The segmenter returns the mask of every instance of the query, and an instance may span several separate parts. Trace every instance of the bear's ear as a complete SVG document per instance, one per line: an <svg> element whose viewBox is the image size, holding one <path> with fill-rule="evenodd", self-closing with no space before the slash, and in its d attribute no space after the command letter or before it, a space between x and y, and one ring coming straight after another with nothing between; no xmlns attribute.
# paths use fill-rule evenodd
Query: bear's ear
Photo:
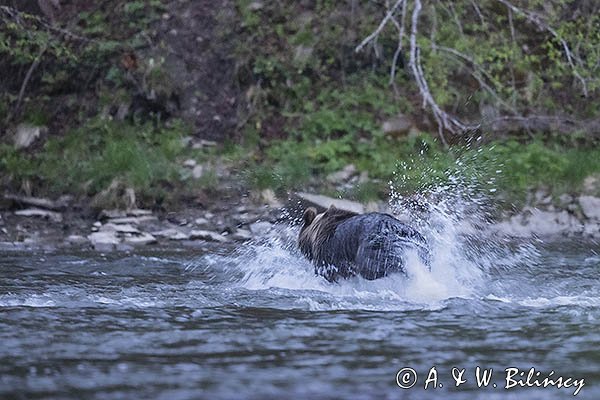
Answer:
<svg viewBox="0 0 600 400"><path fill-rule="evenodd" d="M313 221L317 214L317 210L313 207L308 207L304 212L303 217L304 225L306 226L310 225Z"/></svg>

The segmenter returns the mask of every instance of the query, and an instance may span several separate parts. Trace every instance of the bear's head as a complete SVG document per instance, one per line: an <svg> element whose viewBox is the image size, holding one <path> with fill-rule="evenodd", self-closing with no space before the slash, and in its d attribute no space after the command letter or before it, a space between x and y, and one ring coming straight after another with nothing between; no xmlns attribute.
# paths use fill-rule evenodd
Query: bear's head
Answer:
<svg viewBox="0 0 600 400"><path fill-rule="evenodd" d="M320 255L324 248L324 244L334 232L336 228L340 223L349 218L358 214L351 212L339 209L332 205L324 213L318 213L314 207L310 207L305 210L303 216L303 225L301 228L299 236L299 247L302 253L310 260L320 260Z"/></svg>

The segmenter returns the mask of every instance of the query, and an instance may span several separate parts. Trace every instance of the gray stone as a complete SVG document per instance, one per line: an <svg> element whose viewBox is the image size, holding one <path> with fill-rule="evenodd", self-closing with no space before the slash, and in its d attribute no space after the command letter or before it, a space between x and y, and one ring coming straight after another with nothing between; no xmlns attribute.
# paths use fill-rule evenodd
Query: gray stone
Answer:
<svg viewBox="0 0 600 400"><path fill-rule="evenodd" d="M90 234L87 238L92 244L93 248L99 251L113 251L120 242L120 239L117 237L116 232L97 232Z"/></svg>
<svg viewBox="0 0 600 400"><path fill-rule="evenodd" d="M198 179L202 177L204 173L204 166L202 165L198 165L194 167L192 171L192 176L194 179Z"/></svg>
<svg viewBox="0 0 600 400"><path fill-rule="evenodd" d="M238 241L247 241L252 239L253 237L252 233L248 230L242 229L237 229L235 233L231 235L231 239Z"/></svg>
<svg viewBox="0 0 600 400"><path fill-rule="evenodd" d="M400 114L395 117L385 121L382 125L382 130L386 135L397 136L407 136L413 126L413 122L411 118L402 114Z"/></svg>
<svg viewBox="0 0 600 400"><path fill-rule="evenodd" d="M141 232L136 228L129 224L118 224L108 223L100 227L99 231L102 232L112 232L123 233L136 234Z"/></svg>
<svg viewBox="0 0 600 400"><path fill-rule="evenodd" d="M34 208L30 209L15 211L15 215L19 216L30 217L38 217L45 218L51 220L55 222L62 222L62 214L56 212L50 211Z"/></svg>
<svg viewBox="0 0 600 400"><path fill-rule="evenodd" d="M365 209L363 205L360 203L347 200L331 198L326 196L300 192L295 194L302 200L307 203L311 206L314 206L321 210L329 208L332 205L339 209L359 213L363 213Z"/></svg>
<svg viewBox="0 0 600 400"><path fill-rule="evenodd" d="M326 179L330 182L335 183L340 183L348 181L352 177L357 174L357 168L352 164L346 166L341 170L336 172L328 175Z"/></svg>
<svg viewBox="0 0 600 400"><path fill-rule="evenodd" d="M300 46L296 46L294 53L294 61L299 64L304 64L308 62L312 56L314 51L314 48L309 46L299 45Z"/></svg>
<svg viewBox="0 0 600 400"><path fill-rule="evenodd" d="M263 2L259 1L253 1L247 7L249 11L256 11L261 10L264 6Z"/></svg>
<svg viewBox="0 0 600 400"><path fill-rule="evenodd" d="M120 244L116 245L116 250L120 252L131 252L135 249L134 248L132 245L124 243L118 243Z"/></svg>
<svg viewBox="0 0 600 400"><path fill-rule="evenodd" d="M228 239L224 236L216 232L204 230L192 230L190 233L190 239L194 240L199 239L210 241L214 241L223 243L228 241Z"/></svg>
<svg viewBox="0 0 600 400"><path fill-rule="evenodd" d="M251 233L257 236L263 236L270 232L273 227L273 224L269 222L265 221L259 221L254 223L249 226Z"/></svg>
<svg viewBox="0 0 600 400"><path fill-rule="evenodd" d="M189 168L194 168L197 164L196 160L192 159L189 159L184 161L183 166Z"/></svg>
<svg viewBox="0 0 600 400"><path fill-rule="evenodd" d="M126 211L126 215L132 217L137 217L150 216L152 215L152 211L151 210L139 209L131 209Z"/></svg>
<svg viewBox="0 0 600 400"><path fill-rule="evenodd" d="M126 211L120 210L102 210L99 215L99 219L112 219L126 217L127 215Z"/></svg>
<svg viewBox="0 0 600 400"><path fill-rule="evenodd" d="M570 195L565 193L565 194L560 195L558 200L561 205L567 205L573 202L574 198Z"/></svg>
<svg viewBox="0 0 600 400"><path fill-rule="evenodd" d="M596 192L597 192L600 187L600 176L594 175L585 178L583 182L583 189L585 193L589 193L592 194Z"/></svg>
<svg viewBox="0 0 600 400"><path fill-rule="evenodd" d="M537 209L525 208L522 213L514 216L509 219L495 225L495 229L502 233L517 237L546 236L568 235L581 233L584 229L584 225L572 215L566 211L556 212L543 211Z"/></svg>
<svg viewBox="0 0 600 400"><path fill-rule="evenodd" d="M138 225L144 222L159 220L156 216L150 215L145 215L147 216L133 217L127 217L111 219L107 222L114 224L129 224Z"/></svg>
<svg viewBox="0 0 600 400"><path fill-rule="evenodd" d="M14 138L14 144L16 149L23 149L28 147L32 144L47 130L45 127L35 126L25 124L21 124L16 127Z"/></svg>
<svg viewBox="0 0 600 400"><path fill-rule="evenodd" d="M582 234L587 237L598 238L600 238L600 224L595 222L589 222L584 225L584 228Z"/></svg>
<svg viewBox="0 0 600 400"><path fill-rule="evenodd" d="M199 226L205 226L211 223L210 222L208 219L200 217L195 220L194 223Z"/></svg>
<svg viewBox="0 0 600 400"><path fill-rule="evenodd" d="M66 238L66 242L76 245L86 244L90 241L88 239L83 236L79 235L71 235Z"/></svg>
<svg viewBox="0 0 600 400"><path fill-rule="evenodd" d="M579 197L579 203L581 207L583 213L586 218L594 220L600 220L600 198L585 195Z"/></svg>
<svg viewBox="0 0 600 400"><path fill-rule="evenodd" d="M169 228L169 229L162 230L160 231L152 232L152 235L166 238L170 240L186 240L190 239L190 235L173 228Z"/></svg>
<svg viewBox="0 0 600 400"><path fill-rule="evenodd" d="M146 245L153 244L157 242L157 240L153 235L144 232L139 235L135 235L130 237L125 238L125 243L133 245Z"/></svg>

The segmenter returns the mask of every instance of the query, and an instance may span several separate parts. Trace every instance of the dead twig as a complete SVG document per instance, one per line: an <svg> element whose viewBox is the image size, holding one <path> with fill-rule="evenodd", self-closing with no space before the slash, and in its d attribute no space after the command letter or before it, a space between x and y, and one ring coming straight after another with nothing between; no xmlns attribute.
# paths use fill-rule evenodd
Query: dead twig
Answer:
<svg viewBox="0 0 600 400"><path fill-rule="evenodd" d="M32 76L34 71L36 70L39 65L44 54L47 50L47 46L43 46L29 68L22 83L14 110L13 111L12 116L9 114L7 117L7 123L11 118L11 117L18 116L20 109L25 93L28 84Z"/></svg>
<svg viewBox="0 0 600 400"><path fill-rule="evenodd" d="M396 70L397 63L403 49L403 39L405 35L405 19L407 8L407 0L402 0L402 8L400 18L400 23L395 17L391 19L398 31L398 41L396 50L393 57L390 72L390 84L393 84L395 82Z"/></svg>
<svg viewBox="0 0 600 400"><path fill-rule="evenodd" d="M519 8L506 0L496 0L506 6L510 10L516 14L520 15L538 27L538 29L549 32L561 45L565 54L565 56L574 76L581 82L583 94L586 98L588 95L588 90L586 81L577 70L574 60L576 59L573 55L571 49L566 41L557 31L547 24L537 15L528 11Z"/></svg>
<svg viewBox="0 0 600 400"><path fill-rule="evenodd" d="M438 131L443 142L446 142L443 136L443 129L446 129L452 133L456 134L465 131L478 129L479 125L466 125L456 118L447 113L437 104L430 91L420 60L420 52L417 44L418 26L418 22L422 7L420 0L415 0L411 23L410 44L410 55L409 66L415 79L422 98L424 107L429 106L433 113L434 117L438 123Z"/></svg>
<svg viewBox="0 0 600 400"><path fill-rule="evenodd" d="M382 20L377 28L368 36L355 48L355 52L359 52L364 46L372 41L374 41L393 16L396 10L405 0L398 0L393 7L389 9L385 16Z"/></svg>
<svg viewBox="0 0 600 400"><path fill-rule="evenodd" d="M76 34L70 31L56 26L46 21L45 19L38 16L27 13L21 11L8 6L0 6L0 12L6 15L12 19L22 27L25 19L33 20L41 26L48 30L67 37L88 43L98 43L96 40L90 39Z"/></svg>

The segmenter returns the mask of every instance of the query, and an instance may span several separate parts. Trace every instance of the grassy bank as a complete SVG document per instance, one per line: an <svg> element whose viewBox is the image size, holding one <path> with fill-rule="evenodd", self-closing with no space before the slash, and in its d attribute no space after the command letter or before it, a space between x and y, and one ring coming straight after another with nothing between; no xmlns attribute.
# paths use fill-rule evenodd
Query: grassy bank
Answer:
<svg viewBox="0 0 600 400"><path fill-rule="evenodd" d="M254 145L226 144L215 148L194 150L185 146L183 138L189 136L189 129L182 122L159 126L153 124L135 125L124 122L113 122L96 119L62 137L50 139L34 153L16 150L10 145L0 145L0 167L4 186L19 189L28 188L36 195L56 197L63 194L73 194L82 198L95 196L115 182L135 190L139 202L146 206L167 203L176 206L184 199L207 189L217 189L221 183L209 169L217 160L228 168L237 181L249 190L273 189L281 195L289 190L314 190L363 201L387 198L390 181L399 190L408 193L446 184L451 177L459 177L466 182L475 182L481 190L494 192L513 202L522 203L531 189L542 187L555 194L580 192L585 177L600 173L600 147L539 138L523 140L510 139L485 143L474 139L470 144L456 145L446 149L429 134L423 133L411 137L393 138L380 134L368 140L346 137L326 139L299 139L275 140L261 148ZM355 186L341 191L324 179L327 175L340 169L349 164L354 164L359 172L369 177ZM208 166L200 179L193 179L183 162L190 159Z"/></svg>
<svg viewBox="0 0 600 400"><path fill-rule="evenodd" d="M354 8L334 1L268 3L239 0L227 4L232 14L199 14L216 28L195 31L197 15L163 1L121 3L113 0L98 5L75 5L64 8L57 24L68 32L47 24L41 14L5 14L0 35L0 54L7 61L0 84L0 132L11 132L23 122L48 128L48 133L27 149L15 150L10 134L0 136L0 185L5 192L55 197L69 193L89 202L110 188L133 189L139 206L176 205L201 196L219 202L218 188L230 188L233 181L251 191L270 188L281 194L291 190L313 190L363 201L386 198L391 181L400 191L411 192L442 184L455 176L516 203L523 203L531 190L542 187L555 194L581 191L585 177L600 174L600 150L597 132L564 133L518 127L509 132L445 133L451 146L442 146L431 108L423 109L423 99L408 66L406 49L396 54L398 33L390 25L380 32L378 40L357 53L354 48L377 27L386 10L373 1ZM595 5L557 3L542 9L539 2L530 6L546 13L547 22L578 53L575 65L566 63L560 40L494 3L481 2L481 11L465 0L448 5L434 2L424 12L418 40L424 76L439 106L466 121L489 121L501 116L568 115L571 120L591 121L598 117L600 106L597 54L598 23ZM220 141L216 147L192 149L184 138L200 143L205 132L222 115L212 115L211 96L198 88L183 90L180 86L184 50L168 51L168 41L183 45L183 49L209 48L214 54L227 53L227 57L201 71L192 62L186 76L201 81L212 73L230 68L235 97L221 99L217 105L238 116L231 131L211 132ZM354 186L341 189L324 178L350 164L364 177ZM382 127L401 114L409 126L396 132ZM574 71L587 83L586 96L581 95L580 80L573 78ZM192 175L189 159L202 167L201 174Z"/></svg>

